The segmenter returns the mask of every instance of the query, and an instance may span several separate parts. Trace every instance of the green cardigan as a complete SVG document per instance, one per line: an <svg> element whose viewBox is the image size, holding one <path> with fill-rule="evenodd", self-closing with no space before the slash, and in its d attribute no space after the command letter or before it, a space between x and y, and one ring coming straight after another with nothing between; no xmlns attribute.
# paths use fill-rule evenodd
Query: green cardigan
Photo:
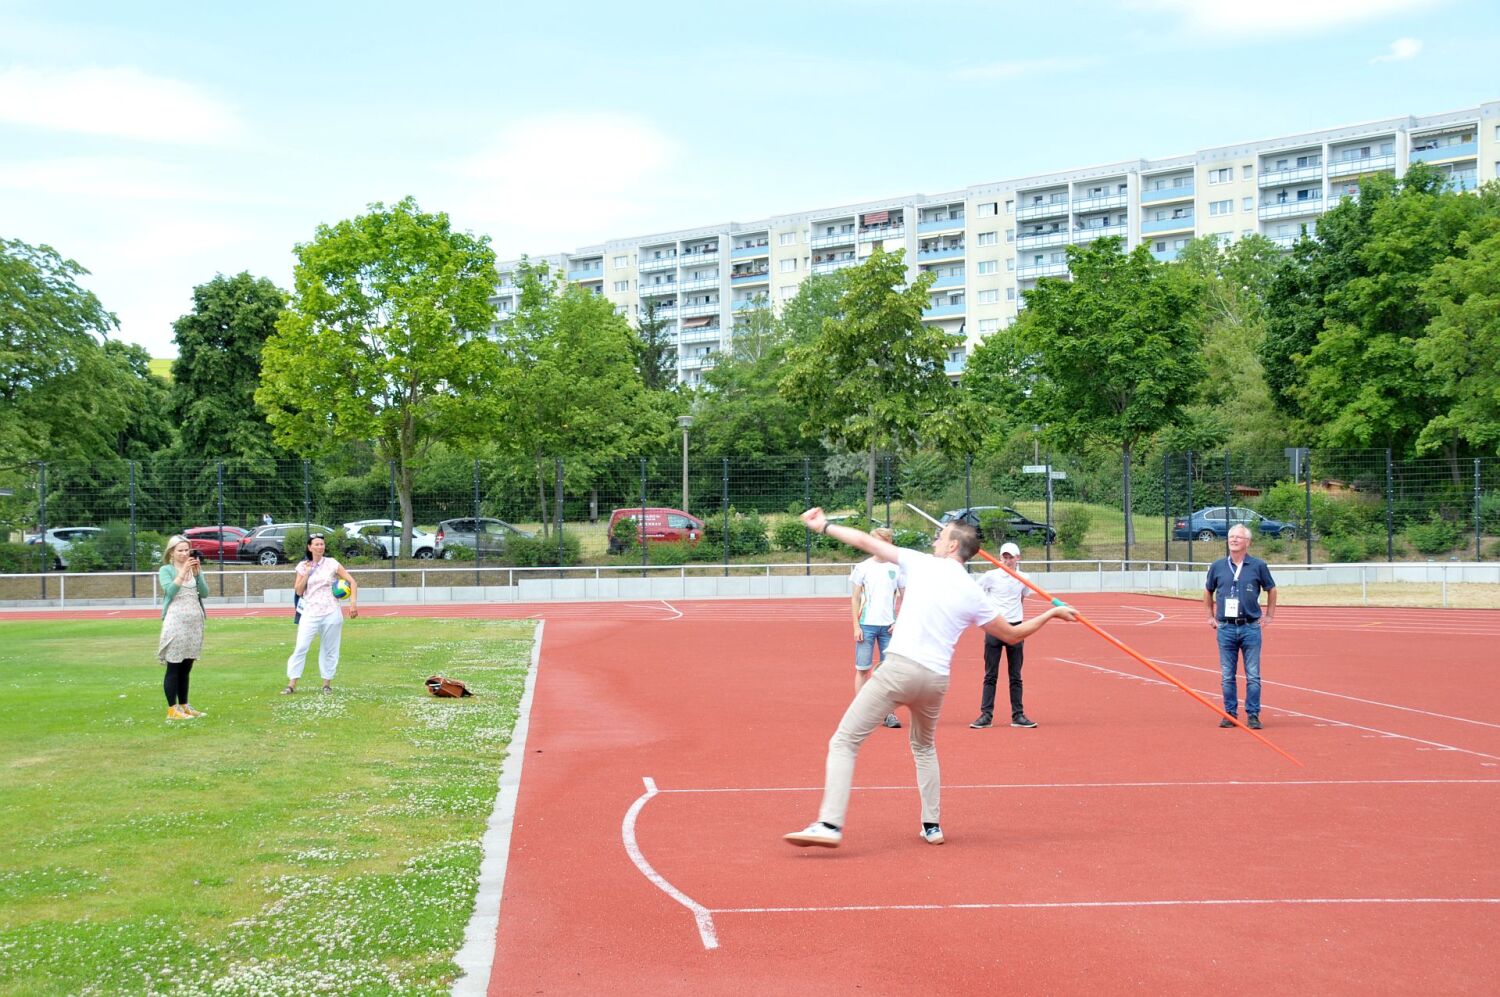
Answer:
<svg viewBox="0 0 1500 997"><path fill-rule="evenodd" d="M170 565L164 565L159 572L159 580L163 590L162 618L164 618L168 607L180 588L175 580L178 572ZM198 593L200 600L209 595L209 588L201 572L196 579Z"/></svg>

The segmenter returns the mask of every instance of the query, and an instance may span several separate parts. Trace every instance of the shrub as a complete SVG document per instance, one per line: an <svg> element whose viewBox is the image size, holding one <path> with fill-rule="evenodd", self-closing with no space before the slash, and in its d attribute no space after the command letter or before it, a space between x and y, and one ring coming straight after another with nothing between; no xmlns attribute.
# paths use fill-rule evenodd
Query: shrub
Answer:
<svg viewBox="0 0 1500 997"><path fill-rule="evenodd" d="M781 551L800 551L805 548L808 531L799 519L789 519L779 522L772 531L772 543L775 549ZM815 535L815 539L821 539Z"/></svg>
<svg viewBox="0 0 1500 997"><path fill-rule="evenodd" d="M1084 552L1083 543L1091 526L1092 516L1087 508L1077 505L1063 507L1057 517L1057 534L1065 558L1074 559L1081 557Z"/></svg>
<svg viewBox="0 0 1500 997"><path fill-rule="evenodd" d="M454 543L446 543L443 548L443 555L445 559L462 562L472 562L476 560L476 554L474 548L467 545Z"/></svg>
<svg viewBox="0 0 1500 997"><path fill-rule="evenodd" d="M918 550L926 550L930 548L932 543L932 534L922 530L906 528L893 528L894 542L897 546Z"/></svg>
<svg viewBox="0 0 1500 997"><path fill-rule="evenodd" d="M612 532L612 545L617 549L623 548L628 550L636 544L638 537L638 526L635 518L628 516L622 516L614 525Z"/></svg>
<svg viewBox="0 0 1500 997"><path fill-rule="evenodd" d="M66 570L70 572L89 572L106 570L106 563L99 542L96 538L74 540L62 557L67 562Z"/></svg>
<svg viewBox="0 0 1500 997"><path fill-rule="evenodd" d="M33 545L20 543L2 542L0 546L0 573L15 574L40 572L43 568L43 557L53 553L51 548L44 544ZM51 568L49 563L44 567Z"/></svg>
<svg viewBox="0 0 1500 997"><path fill-rule="evenodd" d="M1482 496L1480 502L1480 518L1482 531L1489 534L1500 534L1500 492L1490 492Z"/></svg>
<svg viewBox="0 0 1500 997"><path fill-rule="evenodd" d="M325 554L343 563L350 564L366 563L371 561L365 542L350 536L343 530L336 530L325 535ZM283 541L284 556L293 563L303 560L307 547L307 533L303 527L296 527L288 530Z"/></svg>
<svg viewBox="0 0 1500 997"><path fill-rule="evenodd" d="M130 527L128 522L114 521L105 524L101 532L93 542L97 543L100 556L105 570L131 570L131 548ZM136 569L140 571L154 571L160 566L165 540L160 534L149 531L137 531L135 539Z"/></svg>
<svg viewBox="0 0 1500 997"><path fill-rule="evenodd" d="M1443 520L1435 510L1426 522L1410 525L1406 531L1406 538L1417 551L1428 556L1436 556L1447 552L1458 546L1462 532L1459 526Z"/></svg>
<svg viewBox="0 0 1500 997"><path fill-rule="evenodd" d="M504 553L496 560L519 567L550 567L576 565L580 558L581 540L578 534L564 531L562 535L562 557L559 563L558 541L556 536L545 538L539 536L531 538L512 535L506 541Z"/></svg>
<svg viewBox="0 0 1500 997"><path fill-rule="evenodd" d="M701 552L704 556L697 559L714 560L722 556L722 549L708 541L704 541L695 546L682 542L665 542L649 544L647 553L650 564L661 566L673 566L685 564Z"/></svg>
<svg viewBox="0 0 1500 997"><path fill-rule="evenodd" d="M1382 555L1386 549L1385 537L1379 534L1365 533L1349 533L1332 536L1325 540L1324 546L1331 561L1342 563L1349 563L1369 561Z"/></svg>
<svg viewBox="0 0 1500 997"><path fill-rule="evenodd" d="M756 511L742 516L731 507L729 511L729 550L731 556L752 556L768 552L772 548L764 524ZM703 542L700 546L709 545L722 559L724 538L724 517L718 516L706 518L705 523ZM705 556L700 556L696 559L710 559Z"/></svg>

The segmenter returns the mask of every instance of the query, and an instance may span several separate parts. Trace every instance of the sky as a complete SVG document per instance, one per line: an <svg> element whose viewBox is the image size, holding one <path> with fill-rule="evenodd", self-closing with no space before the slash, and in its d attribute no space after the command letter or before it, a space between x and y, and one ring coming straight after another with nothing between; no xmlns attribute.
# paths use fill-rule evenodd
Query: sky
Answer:
<svg viewBox="0 0 1500 997"><path fill-rule="evenodd" d="M257 3L0 0L0 237L47 245L91 271L82 281L120 320L117 336L162 357L176 356L170 324L191 309L192 287L243 270L290 288L295 246L315 238L316 228L413 195L425 211L447 211L455 227L488 236L499 259L545 255L618 238L977 184L1131 158L1169 157L1203 148L1408 114L1436 114L1499 98L1500 5L1490 0L1115 0L1021 4L972 0L761 0L753 4L514 3L261 2Z"/></svg>

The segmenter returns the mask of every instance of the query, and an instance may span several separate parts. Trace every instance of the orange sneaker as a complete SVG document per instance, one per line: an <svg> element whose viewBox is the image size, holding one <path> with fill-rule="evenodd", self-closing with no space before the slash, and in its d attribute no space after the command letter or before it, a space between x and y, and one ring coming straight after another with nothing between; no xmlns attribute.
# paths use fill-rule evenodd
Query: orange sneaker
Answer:
<svg viewBox="0 0 1500 997"><path fill-rule="evenodd" d="M197 718L206 716L206 713L197 710L186 704L182 704L179 708L180 712L190 718Z"/></svg>
<svg viewBox="0 0 1500 997"><path fill-rule="evenodd" d="M179 707L175 706L168 706L166 719L173 720L190 719L190 716L180 711Z"/></svg>

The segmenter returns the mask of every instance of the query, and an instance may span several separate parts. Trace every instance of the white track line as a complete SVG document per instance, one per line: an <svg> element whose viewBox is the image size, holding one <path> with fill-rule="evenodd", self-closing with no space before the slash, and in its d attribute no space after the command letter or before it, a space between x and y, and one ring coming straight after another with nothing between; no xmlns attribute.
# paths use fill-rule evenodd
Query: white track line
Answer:
<svg viewBox="0 0 1500 997"><path fill-rule="evenodd" d="M1500 904L1500 898L1473 897L1425 898L1372 898L1267 898L1177 899L1129 901L1060 901L930 904L854 905L839 906L722 908L712 911L721 914L760 913L802 913L943 910L1144 908L1224 906L1327 905L1477 905Z"/></svg>
<svg viewBox="0 0 1500 997"><path fill-rule="evenodd" d="M1129 606L1123 606L1120 608L1133 610L1141 612L1153 614L1157 618L1136 625L1149 626L1166 620L1166 615L1159 611L1143 607Z"/></svg>
<svg viewBox="0 0 1500 997"><path fill-rule="evenodd" d="M1383 737L1405 740L1446 751L1457 752L1500 762L1500 756L1385 730L1295 710L1280 706L1270 707L1263 705L1263 711L1270 710L1281 714L1315 720L1332 725L1363 731ZM1164 687L1171 687L1171 683L1158 678L1139 675L1095 664L1057 656L1055 660L1100 672ZM1220 690L1209 691L1195 690L1201 695L1210 698L1219 694Z"/></svg>
<svg viewBox="0 0 1500 997"><path fill-rule="evenodd" d="M1405 779L1239 780L1035 783L971 784L944 785L944 791L975 790L1094 789L1257 787L1360 786L1445 785L1500 785L1500 778L1447 779L1427 778ZM823 786L797 787L713 787L666 789L654 789L661 794L778 793L822 792ZM882 791L910 792L912 787L908 784L888 786L855 786L857 792Z"/></svg>
<svg viewBox="0 0 1500 997"><path fill-rule="evenodd" d="M1489 722L1435 712L1347 695L1318 689L1262 679L1262 685L1298 691L1406 712L1439 719L1471 724L1500 730L1500 723ZM1217 668L1191 664L1153 657L1151 660L1162 664L1218 675Z"/></svg>
<svg viewBox="0 0 1500 997"><path fill-rule="evenodd" d="M481 843L482 857L474 909L465 931L464 942L454 958L461 971L450 992L457 997L483 997L488 990L497 948L500 907L526 744L545 621L539 620L535 627L531 659L508 751L499 776L497 798Z"/></svg>
<svg viewBox="0 0 1500 997"><path fill-rule="evenodd" d="M622 839L626 850L633 862L646 878L673 899L688 909L693 914L704 948L711 950L717 948L718 943L711 911L679 891L655 870L645 858L637 843L635 831L637 817L644 805L659 792L652 777L643 777L645 792L632 804L622 823Z"/></svg>

